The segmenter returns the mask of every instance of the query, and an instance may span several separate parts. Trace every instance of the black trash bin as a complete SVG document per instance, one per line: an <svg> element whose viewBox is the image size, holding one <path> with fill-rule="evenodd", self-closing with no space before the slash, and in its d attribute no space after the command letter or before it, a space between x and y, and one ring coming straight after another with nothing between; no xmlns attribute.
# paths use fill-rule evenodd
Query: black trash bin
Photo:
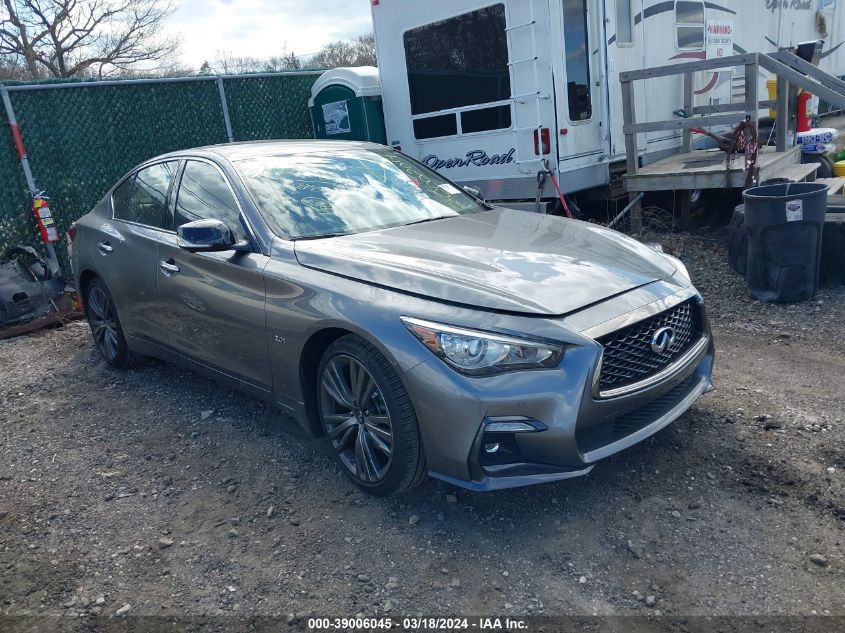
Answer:
<svg viewBox="0 0 845 633"><path fill-rule="evenodd" d="M748 254L746 278L750 292L756 299L772 302L790 302L807 300L814 296L818 288L822 238L827 201L827 185L819 183L785 183L750 188L743 193L745 209L745 223L748 228Z"/></svg>

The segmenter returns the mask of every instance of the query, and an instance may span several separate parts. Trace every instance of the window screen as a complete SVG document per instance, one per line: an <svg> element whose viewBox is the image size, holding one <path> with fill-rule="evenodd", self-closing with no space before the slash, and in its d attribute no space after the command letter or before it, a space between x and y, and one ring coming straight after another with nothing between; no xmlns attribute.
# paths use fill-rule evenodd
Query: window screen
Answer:
<svg viewBox="0 0 845 633"><path fill-rule="evenodd" d="M587 10L586 0L564 0L564 29L569 117L571 121L586 120L592 118L588 39Z"/></svg>
<svg viewBox="0 0 845 633"><path fill-rule="evenodd" d="M153 165L139 171L135 177L124 215L117 189L113 198L115 218L122 219L156 228L166 229L167 205L167 195L174 175L178 167L179 161L170 161Z"/></svg>
<svg viewBox="0 0 845 633"><path fill-rule="evenodd" d="M417 115L464 107L509 100L511 96L504 4L498 4L413 29L403 34L412 114ZM457 115L443 115L443 120L419 124L421 138L457 133ZM510 114L506 117L500 116L486 117L487 124L497 126L480 128L484 130L510 126ZM478 132L478 119L471 119L469 127Z"/></svg>
<svg viewBox="0 0 845 633"><path fill-rule="evenodd" d="M240 221L240 211L224 176L212 164L196 161L188 161L182 177L176 202L175 223L176 227L191 221L202 219L215 219L224 222L233 232L237 240L244 239L245 234Z"/></svg>
<svg viewBox="0 0 845 633"><path fill-rule="evenodd" d="M705 10L703 2L684 0L677 0L675 5L676 21L677 49L683 49L702 50L705 45Z"/></svg>
<svg viewBox="0 0 845 633"><path fill-rule="evenodd" d="M628 44L633 43L632 13L631 0L616 0L616 44Z"/></svg>

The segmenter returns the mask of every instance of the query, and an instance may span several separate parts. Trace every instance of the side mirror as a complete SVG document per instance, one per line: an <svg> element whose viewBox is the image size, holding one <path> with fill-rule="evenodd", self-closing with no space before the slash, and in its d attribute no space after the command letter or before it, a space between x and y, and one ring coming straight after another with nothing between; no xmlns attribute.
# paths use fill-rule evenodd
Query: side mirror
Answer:
<svg viewBox="0 0 845 633"><path fill-rule="evenodd" d="M464 186L463 188L465 192L466 192L477 199L483 202L485 199L481 192L478 188L471 186Z"/></svg>
<svg viewBox="0 0 845 633"><path fill-rule="evenodd" d="M186 223L177 228L178 246L190 252L212 252L234 250L239 250L243 245L236 242L233 232L226 224L219 220L213 219L203 219Z"/></svg>

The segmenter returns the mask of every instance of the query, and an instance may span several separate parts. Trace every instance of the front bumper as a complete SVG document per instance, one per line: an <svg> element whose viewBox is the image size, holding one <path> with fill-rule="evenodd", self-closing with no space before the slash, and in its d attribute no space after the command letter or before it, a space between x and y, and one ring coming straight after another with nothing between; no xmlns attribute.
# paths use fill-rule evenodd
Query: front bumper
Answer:
<svg viewBox="0 0 845 633"><path fill-rule="evenodd" d="M595 387L595 377L601 356L601 346L587 338L582 345L568 347L564 360L557 369L517 372L479 379L468 378L451 370L435 357L405 373L405 382L415 405L431 476L465 488L481 491L509 488L582 476L588 473L597 461L638 443L665 427L685 412L701 394L713 389L712 378L714 351L712 337L705 315L704 336L685 358L657 381L631 393L611 398L598 397ZM490 423L503 420L523 420L534 427L530 432L488 433ZM494 454L485 450L497 444L501 447Z"/></svg>

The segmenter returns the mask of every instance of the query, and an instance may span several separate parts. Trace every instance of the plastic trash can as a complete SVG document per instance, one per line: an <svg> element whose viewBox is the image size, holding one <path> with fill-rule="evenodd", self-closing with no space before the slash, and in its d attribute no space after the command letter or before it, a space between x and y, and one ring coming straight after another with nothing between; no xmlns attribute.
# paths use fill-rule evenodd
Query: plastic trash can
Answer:
<svg viewBox="0 0 845 633"><path fill-rule="evenodd" d="M811 299L818 290L822 237L827 201L827 184L802 182L769 185L750 188L743 193L746 224L748 228L748 254L746 280L751 295L760 300L770 302L793 302Z"/></svg>

